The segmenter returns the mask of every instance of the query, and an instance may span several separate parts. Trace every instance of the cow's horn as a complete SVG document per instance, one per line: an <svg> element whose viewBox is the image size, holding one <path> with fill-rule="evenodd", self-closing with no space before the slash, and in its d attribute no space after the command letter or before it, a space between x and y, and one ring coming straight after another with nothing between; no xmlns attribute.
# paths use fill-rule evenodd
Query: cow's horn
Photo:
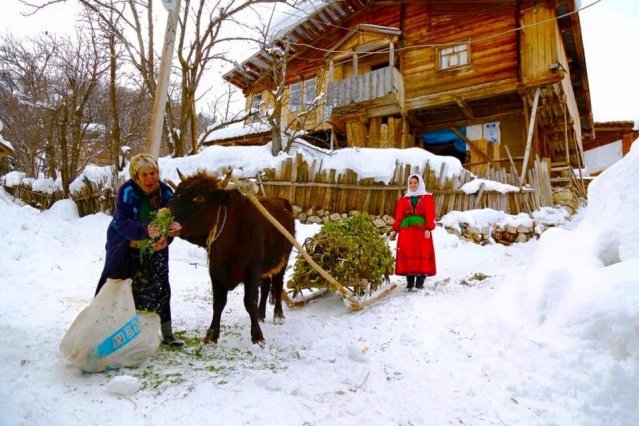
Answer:
<svg viewBox="0 0 639 426"><path fill-rule="evenodd" d="M231 178L232 173L232 169L229 169L229 170L226 176L222 182L220 183L219 187L222 189L226 188L227 184L228 185Z"/></svg>
<svg viewBox="0 0 639 426"><path fill-rule="evenodd" d="M184 180L184 176L183 175L177 167L176 169L177 173L180 179L180 180Z"/></svg>

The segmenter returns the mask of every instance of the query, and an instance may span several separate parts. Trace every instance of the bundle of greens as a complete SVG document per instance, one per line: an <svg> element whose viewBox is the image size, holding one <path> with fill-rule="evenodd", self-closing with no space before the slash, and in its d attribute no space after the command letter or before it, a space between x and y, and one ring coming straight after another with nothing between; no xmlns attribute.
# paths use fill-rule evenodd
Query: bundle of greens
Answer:
<svg viewBox="0 0 639 426"><path fill-rule="evenodd" d="M367 290L374 291L393 273L395 261L389 246L372 223L372 217L364 213L359 213L339 221L326 223L317 234L305 241L304 247L314 261L324 269L334 278L343 285L348 286L353 285L358 291L363 292ZM295 262L293 274L288 286L294 289L294 296L302 289L311 287L324 288L328 285L318 272L304 259L302 255L298 255ZM368 289L361 288L357 285L365 279L369 285Z"/></svg>
<svg viewBox="0 0 639 426"><path fill-rule="evenodd" d="M151 220L150 224L160 229L160 233L157 237L142 240L140 244L140 254L141 258L147 253L152 254L156 250L151 246L156 242L169 234L170 226L174 219L173 216L168 208L163 208L155 212L151 212Z"/></svg>

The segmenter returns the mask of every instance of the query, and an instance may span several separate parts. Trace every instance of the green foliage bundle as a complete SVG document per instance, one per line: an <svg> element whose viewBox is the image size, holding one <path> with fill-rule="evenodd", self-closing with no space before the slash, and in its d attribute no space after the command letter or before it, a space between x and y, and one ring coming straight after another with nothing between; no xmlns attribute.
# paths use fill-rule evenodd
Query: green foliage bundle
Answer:
<svg viewBox="0 0 639 426"><path fill-rule="evenodd" d="M342 285L346 286L365 278L369 282L371 291L377 289L382 283L383 279L388 280L394 269L395 260L388 244L372 223L372 217L365 213L359 213L339 221L326 223L317 234L305 241L304 247L314 261L324 269ZM324 288L328 285L318 272L306 261L302 255L298 254L294 267L294 271L289 286L295 289L295 293L301 289L311 287Z"/></svg>
<svg viewBox="0 0 639 426"><path fill-rule="evenodd" d="M169 209L167 208L163 208L155 212L151 212L151 220L150 224L160 229L160 235L154 238L142 240L140 244L140 254L141 259L145 253L152 253L155 251L151 245L163 237L167 236L170 229L170 226L174 219Z"/></svg>

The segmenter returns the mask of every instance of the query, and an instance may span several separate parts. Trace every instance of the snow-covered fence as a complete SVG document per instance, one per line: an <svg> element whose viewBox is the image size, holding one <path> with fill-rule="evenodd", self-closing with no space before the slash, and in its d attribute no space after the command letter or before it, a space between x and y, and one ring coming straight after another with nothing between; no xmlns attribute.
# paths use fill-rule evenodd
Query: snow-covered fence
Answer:
<svg viewBox="0 0 639 426"><path fill-rule="evenodd" d="M295 159L286 158L279 169L265 169L260 177L260 184L265 195L285 197L302 211L314 210L337 214L343 214L355 211L365 212L374 216L393 215L396 202L404 193L408 176L413 173L420 173L423 177L428 191L434 195L438 219L449 212L489 208L509 214L530 213L542 207L553 206L553 194L548 173L541 162L537 161L529 172L526 187L519 186L517 173L509 173L503 168L496 170L488 168L484 176L473 175L467 171L451 178L447 177L445 161L439 170L430 169L428 162L423 170L413 169L410 165L398 164L389 183L375 182L373 178L360 178L351 170L340 172L334 169L322 169L321 164L315 161L309 164L298 154ZM77 204L81 216L100 212L111 213L115 206L115 191L92 182L85 182L85 186L72 193L71 197ZM63 196L59 190L50 194L42 194L26 188L15 188L6 190L32 205L44 209Z"/></svg>
<svg viewBox="0 0 639 426"><path fill-rule="evenodd" d="M446 163L442 163L442 170L437 171L430 168L428 164L423 170L415 170L408 166L401 164L397 165L391 181L387 184L376 182L372 178L359 179L356 173L351 170L340 173L333 169L322 169L320 164L315 162L308 164L299 154L295 160L291 158L284 160L279 170L267 169L260 179L265 195L284 197L303 210L312 209L341 214L356 210L375 215L393 214L396 202L404 193L408 176L413 173L422 173L428 191L434 195L438 218L451 211L462 211L475 209L490 208L510 214L530 213L541 207L553 206L552 191L548 174L538 160L528 175L528 184L524 187L519 187L517 174L507 173L505 169L496 170L489 168L483 176L475 176L466 171L458 176L447 178L445 171Z"/></svg>
<svg viewBox="0 0 639 426"><path fill-rule="evenodd" d="M33 190L29 184L25 183L13 186L4 186L5 190L15 198L19 199L28 204L34 207L44 210L48 209L54 202L64 198L62 191L54 191L53 193L49 193Z"/></svg>
<svg viewBox="0 0 639 426"><path fill-rule="evenodd" d="M73 199L76 203L81 217L100 212L104 212L109 214L114 211L116 199L116 196L110 188L100 188L95 183L91 183L92 184L74 192L69 198ZM51 192L43 192L35 190L25 182L21 184L10 186L4 186L4 189L15 198L19 199L31 206L42 210L46 210L57 201L66 198L62 190L55 190Z"/></svg>

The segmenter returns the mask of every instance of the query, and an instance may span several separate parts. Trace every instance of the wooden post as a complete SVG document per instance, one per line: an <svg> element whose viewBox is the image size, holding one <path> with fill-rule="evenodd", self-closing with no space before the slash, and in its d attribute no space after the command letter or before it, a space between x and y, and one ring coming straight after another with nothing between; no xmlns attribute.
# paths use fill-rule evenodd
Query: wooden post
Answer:
<svg viewBox="0 0 639 426"><path fill-rule="evenodd" d="M146 152L157 158L159 157L162 132L164 120L166 102L168 95L168 86L174 49L181 0L175 0L175 6L168 16L165 32L164 44L155 95L154 96L154 105L151 120L150 133L147 142Z"/></svg>
<svg viewBox="0 0 639 426"><path fill-rule="evenodd" d="M332 83L334 78L334 62L331 60L329 63L328 82L328 84Z"/></svg>
<svg viewBox="0 0 639 426"><path fill-rule="evenodd" d="M390 42L389 47L389 65L390 67L394 67L395 58L394 53L394 43L392 42Z"/></svg>
<svg viewBox="0 0 639 426"><path fill-rule="evenodd" d="M540 92L541 87L537 87L534 98L531 116L530 120L527 140L524 158L521 173L520 180L523 184L529 159L533 133L535 124L536 115Z"/></svg>
<svg viewBox="0 0 639 426"><path fill-rule="evenodd" d="M353 56L353 62L352 73L352 77L354 77L358 75L358 57L357 53L354 53Z"/></svg>

